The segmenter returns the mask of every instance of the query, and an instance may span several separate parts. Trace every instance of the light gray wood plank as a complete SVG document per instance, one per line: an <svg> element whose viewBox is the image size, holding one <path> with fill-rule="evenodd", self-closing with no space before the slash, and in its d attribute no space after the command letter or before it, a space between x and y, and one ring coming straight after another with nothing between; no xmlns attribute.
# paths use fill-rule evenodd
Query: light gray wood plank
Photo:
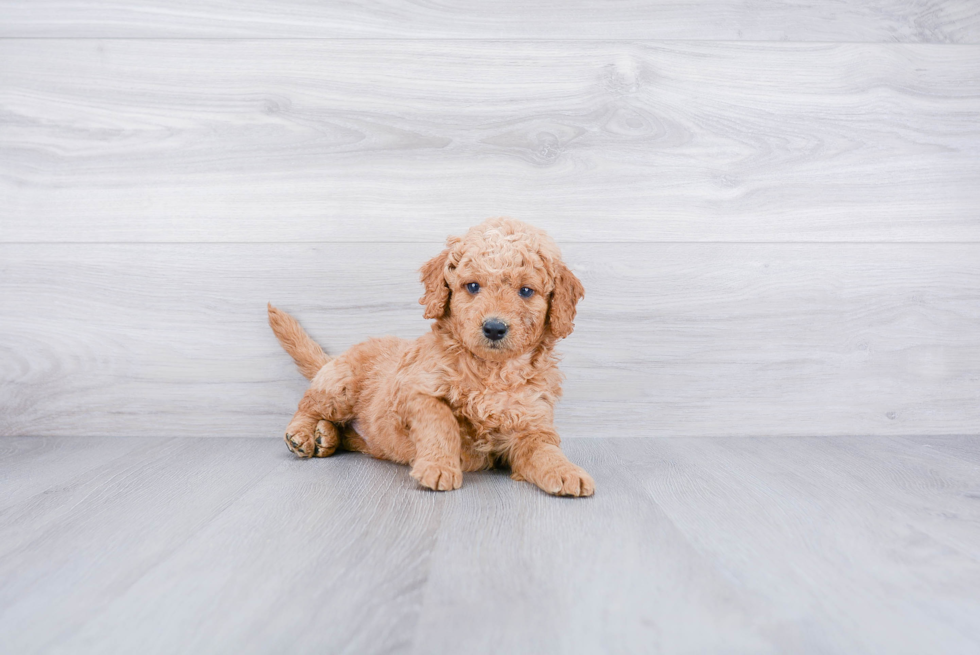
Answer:
<svg viewBox="0 0 980 655"><path fill-rule="evenodd" d="M446 496L418 488L407 468L349 453L329 459L298 460L280 443L209 439L243 449L279 466L226 510L184 542L181 548L128 587L102 590L98 584L78 591L66 604L82 602L91 594L103 595L107 601L101 611L76 630L49 641L51 653L162 653L185 652L232 653L378 653L405 652L410 646ZM235 478L237 472L231 464L201 464L218 475ZM116 551L128 561L135 554Z"/></svg>
<svg viewBox="0 0 980 655"><path fill-rule="evenodd" d="M60 527L75 520L78 514L93 497L100 498L105 487L116 483L118 478L133 480L132 471L145 465L148 456L163 460L184 449L180 444L169 438L156 438L150 446L144 439L130 439L114 437L13 438L19 439L51 442L57 444L51 455L43 460L23 460L15 462L9 467L14 484L21 478L43 477L44 484L27 488L4 499L0 516L0 527L3 533L0 542L0 561L5 556L30 546L49 532L56 533ZM97 465L78 470L72 459L85 459L92 448L89 442L105 444L100 450L112 451L115 456L106 456ZM0 604L4 597L0 593ZM12 579L3 581L14 583Z"/></svg>
<svg viewBox="0 0 980 655"><path fill-rule="evenodd" d="M908 450L886 438L806 439L705 439L657 440L647 449L635 443L610 441L611 449L622 448L635 473L671 520L702 554L712 558L742 590L764 600L764 613L784 620L776 635L787 640L783 652L974 652L980 642L980 552L977 548L977 501L966 494L977 492L978 465Z"/></svg>
<svg viewBox="0 0 980 655"><path fill-rule="evenodd" d="M814 1L802 3L765 0L747 4L738 0L699 0L691 3L644 0L599 4L585 0L569 0L559 3L505 1L492 3L468 2L437 5L399 0L364 3L313 3L294 0L277 2L250 0L227 3L222 2L90 0L82 3L59 0L5 0L0 3L0 36L173 37L354 37L421 38L431 39L470 38L570 39L621 38L783 41L851 41L973 43L980 41L980 9L970 0L877 0L861 2Z"/></svg>
<svg viewBox="0 0 980 655"><path fill-rule="evenodd" d="M974 653L980 645L980 510L976 503L980 465L943 452L944 446L976 451L980 437L923 438L937 447L925 450L911 438L582 439L565 442L566 453L595 474L598 494L590 499L555 499L498 471L467 475L461 490L441 495L416 488L405 468L351 453L320 460L296 460L281 443L244 439L158 439L130 459L113 461L97 476L64 492L58 511L70 511L54 523L51 507L33 513L37 498L22 505L22 543L0 553L0 641L6 651L22 653L325 652L511 653L742 652L765 653ZM10 534L9 512L0 515L0 541ZM57 449L70 459L70 446Z"/></svg>
<svg viewBox="0 0 980 655"><path fill-rule="evenodd" d="M143 448L72 481L67 478L62 488L26 500L0 513L0 640L6 653L44 652L49 644L63 638L103 611L105 606L222 513L234 501L278 465L272 442L257 440L168 440L146 435ZM128 440L115 438L122 448Z"/></svg>
<svg viewBox="0 0 980 655"><path fill-rule="evenodd" d="M883 439L748 439L578 440L565 444L569 453L595 472L598 494L586 504L555 504L531 493L517 511L499 511L500 501L485 488L450 497L433 563L417 643L417 652L494 652L537 653L560 652L919 652L933 648L952 653L971 653L980 643L978 576L976 503L962 496L964 490L977 490L977 467L918 455ZM486 640L485 625L494 625L494 640Z"/></svg>
<svg viewBox="0 0 980 655"><path fill-rule="evenodd" d="M559 426L567 436L975 434L980 432L980 405L975 401L980 372L980 246L969 244L599 244L565 246L565 256L587 287L573 334L563 345L566 396L558 408ZM9 410L0 415L0 435L140 435L149 428L165 436L249 436L278 438L306 386L266 325L265 302L270 301L293 313L330 352L337 353L368 337L392 334L412 339L424 333L416 269L442 246L435 244L262 245L7 245L0 248L0 292L6 310L0 319L0 403Z"/></svg>
<svg viewBox="0 0 980 655"><path fill-rule="evenodd" d="M130 456L132 451L142 446L138 440L123 440L113 437L93 437L71 440L60 438L32 437L7 437L0 440L0 511L45 491L57 492L56 487L100 467L111 464L114 460Z"/></svg>
<svg viewBox="0 0 980 655"><path fill-rule="evenodd" d="M980 464L980 439L970 435L962 435L935 437L917 435L905 438L901 441L915 451L925 451L931 454L938 453L958 458L974 464ZM980 498L980 494L974 494L970 497Z"/></svg>
<svg viewBox="0 0 980 655"><path fill-rule="evenodd" d="M724 43L424 41L194 40L54 40L0 40L0 199L4 207L0 242L433 241L494 215L509 214L534 222L570 241L980 241L980 46Z"/></svg>
<svg viewBox="0 0 980 655"><path fill-rule="evenodd" d="M769 633L774 627L752 594L745 594L712 560L698 552L631 475L629 462L616 456L606 440L585 439L566 442L565 449L571 459L589 470L599 485L595 497L574 502L553 498L526 484L519 485L498 471L465 476L462 491L449 495L425 593L425 601L415 638L414 653L581 653L776 652ZM638 450L645 452L650 441L634 440Z"/></svg>

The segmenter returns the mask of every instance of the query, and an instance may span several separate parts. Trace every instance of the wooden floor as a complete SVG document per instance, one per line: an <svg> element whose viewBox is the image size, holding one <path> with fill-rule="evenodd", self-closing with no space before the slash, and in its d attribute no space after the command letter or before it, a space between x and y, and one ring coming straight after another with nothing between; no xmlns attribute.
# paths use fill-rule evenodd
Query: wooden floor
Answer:
<svg viewBox="0 0 980 655"><path fill-rule="evenodd" d="M571 458L592 472L599 486L594 499L555 499L498 471L468 474L461 491L441 494L417 489L405 468L351 453L316 461L294 459L280 442L267 439L115 438L7 438L0 441L0 646L3 653L320 653L331 652L500 653L701 652L976 653L980 648L980 437L573 439L564 444Z"/></svg>

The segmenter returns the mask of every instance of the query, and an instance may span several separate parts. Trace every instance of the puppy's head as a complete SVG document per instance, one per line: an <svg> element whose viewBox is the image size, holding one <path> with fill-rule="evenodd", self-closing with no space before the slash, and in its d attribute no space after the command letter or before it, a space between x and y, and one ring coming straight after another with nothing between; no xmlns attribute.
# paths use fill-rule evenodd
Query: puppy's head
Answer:
<svg viewBox="0 0 980 655"><path fill-rule="evenodd" d="M513 219L495 218L473 228L464 237L449 237L446 249L423 266L420 273L426 291L420 301L425 307L425 317L439 320L450 333L473 354L485 360L502 361L528 351L544 341L551 343L572 333L576 304L584 295L582 284L562 261L558 247L543 231Z"/></svg>

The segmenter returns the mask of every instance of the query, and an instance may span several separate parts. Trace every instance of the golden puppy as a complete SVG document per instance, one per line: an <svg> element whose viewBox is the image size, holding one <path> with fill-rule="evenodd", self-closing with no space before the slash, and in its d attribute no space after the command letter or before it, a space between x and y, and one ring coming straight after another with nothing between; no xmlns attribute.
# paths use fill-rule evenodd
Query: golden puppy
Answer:
<svg viewBox="0 0 980 655"><path fill-rule="evenodd" d="M576 303L585 295L581 283L561 260L558 246L542 231L515 220L497 217L471 229L464 237L449 237L446 249L422 267L424 317L435 319L431 332L413 341L390 337L369 339L331 360L291 316L269 305L269 322L279 341L311 383L284 435L289 448L300 457L328 457L340 447L411 466L411 474L422 486L435 490L459 489L463 472L509 464L514 479L530 481L548 493L575 496L593 495L594 481L583 469L570 462L559 448L560 439L553 424L553 408L561 394L561 376L553 350L556 342L572 333Z"/></svg>

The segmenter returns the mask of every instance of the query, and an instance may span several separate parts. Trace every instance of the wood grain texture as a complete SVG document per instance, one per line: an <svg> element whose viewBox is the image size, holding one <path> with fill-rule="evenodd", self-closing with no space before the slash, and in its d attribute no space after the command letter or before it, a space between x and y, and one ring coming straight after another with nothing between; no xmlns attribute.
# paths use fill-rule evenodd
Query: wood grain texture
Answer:
<svg viewBox="0 0 980 655"><path fill-rule="evenodd" d="M0 612L5 652L18 653L47 649L45 645L71 633L84 623L100 614L109 600L133 584L226 509L230 503L277 465L262 441L252 440L241 443L218 441L177 442L146 434L141 440L144 448L132 452L133 440L115 438L118 448L131 450L129 457L119 458L86 474L72 478L3 511L0 521ZM234 475L216 474L223 467Z"/></svg>
<svg viewBox="0 0 980 655"><path fill-rule="evenodd" d="M954 440L946 438L932 437L919 435L912 437L907 437L903 441L915 450L936 451L980 465L980 440L968 439L962 439Z"/></svg>
<svg viewBox="0 0 980 655"><path fill-rule="evenodd" d="M558 3L505 0L489 4L476 1L439 4L400 0L357 3L241 0L236 2L143 0L139 2L116 0L69 2L62 0L5 0L0 3L0 36L63 37L252 37L357 38L370 37L434 39L571 39L618 38L783 41L838 41L980 43L980 8L970 0L877 0L858 2L815 0L806 2L717 0L670 2L659 0L623 0L599 3L588 0L568 0Z"/></svg>
<svg viewBox="0 0 980 655"><path fill-rule="evenodd" d="M559 426L567 437L599 436L937 434L980 433L980 343L980 246L969 244L567 244L564 255L587 287L572 337L563 343L566 395L558 410ZM306 385L265 324L266 301L293 313L330 352L337 353L368 337L392 334L412 339L428 330L417 301L422 289L415 270L442 247L434 244L294 245L290 244L8 245L0 247L0 292L5 310L0 321L0 434L12 435L245 436L278 438Z"/></svg>
<svg viewBox="0 0 980 655"><path fill-rule="evenodd" d="M11 546L0 540L0 579L9 595L0 596L0 643L8 643L11 653L41 650L52 653L111 652L323 652L384 652L403 651L411 639L445 496L418 492L406 468L350 454L313 462L295 459L279 442L233 439L188 439L171 442L164 458L151 446L144 455L85 489L88 497L74 505L70 517L55 528L37 531L35 541ZM26 516L38 501L17 508ZM54 623L50 630L35 629L41 623ZM143 481L131 488L135 476Z"/></svg>
<svg viewBox="0 0 980 655"><path fill-rule="evenodd" d="M246 439L98 440L142 443L146 447L82 477L49 477L51 487L0 513L0 642L6 652L29 653L445 653L746 652L759 653L975 653L980 646L980 518L976 501L980 464L945 452L980 452L980 438L976 437L911 438L580 439L565 443L570 458L593 471L598 493L590 499L555 499L498 471L468 474L461 490L440 495L417 488L404 468L351 453L324 460L296 460L281 443ZM56 449L66 459L89 448L84 440L67 438ZM13 471L22 478L38 471L33 461L20 460ZM19 449L28 439L4 438Z"/></svg>
<svg viewBox="0 0 980 655"><path fill-rule="evenodd" d="M631 475L630 467L608 443L618 440L582 439L565 445L570 458L604 483L595 496L580 504L558 501L528 486L517 486L499 471L466 476L461 493L448 495L417 630L414 653L590 653L769 652L772 646L765 634L768 619L752 596L743 593L715 563L698 552ZM646 440L637 440L638 449L645 453Z"/></svg>
<svg viewBox="0 0 980 655"><path fill-rule="evenodd" d="M77 443L71 440L59 438L0 439L0 512L42 492L121 458L131 457L133 451L142 446L138 440L120 440L102 437L86 439Z"/></svg>
<svg viewBox="0 0 980 655"><path fill-rule="evenodd" d="M543 496L530 494L517 511L499 512L488 492L449 497L421 620L417 652L434 651L507 652L780 652L971 652L980 642L980 605L977 536L977 465L919 454L885 439L748 439L580 440L566 444L570 456L595 472L597 491L593 505L548 504ZM486 640L483 625L496 625L494 640Z"/></svg>
<svg viewBox="0 0 980 655"><path fill-rule="evenodd" d="M433 241L494 215L509 214L542 226L568 242L623 241L980 241L980 46L646 42L594 42L214 40L9 40L0 40L0 198L2 242L270 242Z"/></svg>
<svg viewBox="0 0 980 655"><path fill-rule="evenodd" d="M662 448L613 441L612 447L622 446L647 490L699 552L715 560L734 582L785 621L774 632L784 643L783 652L968 652L976 649L980 633L980 573L975 528L980 515L976 501L978 465L903 446L886 439L731 440L661 440ZM910 595L900 592L907 580L920 591ZM798 588L798 594L784 594L786 587Z"/></svg>

